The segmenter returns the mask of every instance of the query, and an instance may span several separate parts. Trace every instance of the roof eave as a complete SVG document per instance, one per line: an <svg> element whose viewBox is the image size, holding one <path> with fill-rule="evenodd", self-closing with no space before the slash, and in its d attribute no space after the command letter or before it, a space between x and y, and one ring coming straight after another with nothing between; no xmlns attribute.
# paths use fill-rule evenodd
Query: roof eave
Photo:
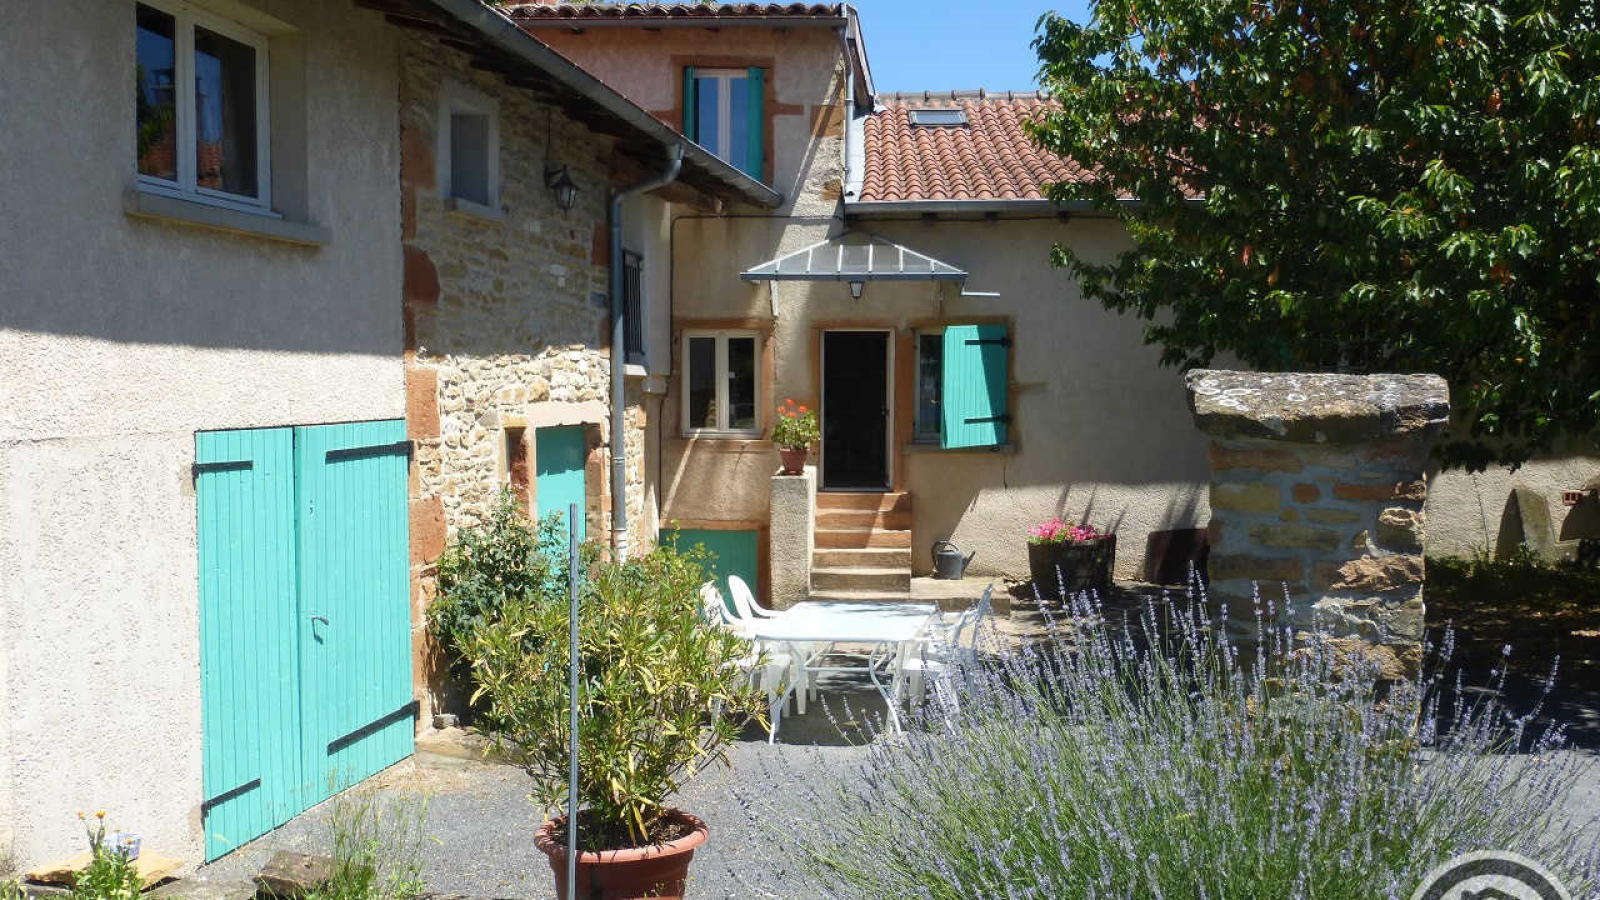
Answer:
<svg viewBox="0 0 1600 900"><path fill-rule="evenodd" d="M494 48L526 63L558 81L646 137L666 147L681 145L684 151L684 165L699 170L737 199L768 209L776 208L783 203L782 194L725 162L621 95L594 76L523 30L503 14L486 6L478 0L424 0L428 4L470 28Z"/></svg>
<svg viewBox="0 0 1600 900"><path fill-rule="evenodd" d="M865 218L895 215L965 215L1047 213L1076 213L1100 211L1092 202L1080 200L1060 203L1047 199L973 199L963 200L847 201L844 205L844 215ZM1140 201L1130 198L1117 201L1125 208L1135 208L1142 205Z"/></svg>
<svg viewBox="0 0 1600 900"><path fill-rule="evenodd" d="M747 27L845 27L849 21L843 16L710 16L688 17L612 16L530 16L512 19L518 26L526 30L565 30L576 31L591 28L645 28L686 27L698 28Z"/></svg>

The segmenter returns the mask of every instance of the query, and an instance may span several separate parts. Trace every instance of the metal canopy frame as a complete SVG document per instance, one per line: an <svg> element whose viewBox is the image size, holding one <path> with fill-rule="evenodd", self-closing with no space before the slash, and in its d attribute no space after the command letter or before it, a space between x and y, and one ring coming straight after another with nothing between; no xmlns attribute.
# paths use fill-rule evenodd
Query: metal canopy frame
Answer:
<svg viewBox="0 0 1600 900"><path fill-rule="evenodd" d="M964 270L876 235L862 231L847 231L840 234L760 264L741 273L740 278L746 281L834 281L860 283L876 281L965 281L969 274Z"/></svg>

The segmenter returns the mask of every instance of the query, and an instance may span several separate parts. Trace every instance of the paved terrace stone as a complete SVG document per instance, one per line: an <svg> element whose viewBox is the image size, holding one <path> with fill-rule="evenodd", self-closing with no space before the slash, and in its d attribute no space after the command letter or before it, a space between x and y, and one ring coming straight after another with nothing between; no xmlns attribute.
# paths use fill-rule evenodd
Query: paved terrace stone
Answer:
<svg viewBox="0 0 1600 900"><path fill-rule="evenodd" d="M1436 375L1288 373L1263 373L1197 369L1184 376L1196 425L1205 433L1219 437L1242 437L1310 443L1355 443L1434 432L1447 422L1449 410L1449 391L1444 379Z"/></svg>

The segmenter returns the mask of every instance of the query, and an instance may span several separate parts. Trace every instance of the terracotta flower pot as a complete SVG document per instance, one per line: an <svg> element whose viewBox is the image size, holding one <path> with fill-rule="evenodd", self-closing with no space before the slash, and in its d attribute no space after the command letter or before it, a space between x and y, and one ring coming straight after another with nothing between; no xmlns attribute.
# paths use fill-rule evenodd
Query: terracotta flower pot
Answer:
<svg viewBox="0 0 1600 900"><path fill-rule="evenodd" d="M706 841L709 829L701 819L680 810L668 810L668 818L686 826L690 832L683 837L662 844L643 847L579 853L576 880L577 895L584 900L681 900L694 850ZM535 846L547 855L555 876L557 900L566 900L566 846L554 838L555 829L566 822L564 815L544 823L535 834Z"/></svg>
<svg viewBox="0 0 1600 900"><path fill-rule="evenodd" d="M782 467L782 475L799 475L803 473L808 451L806 447L794 448L783 447L779 449Z"/></svg>

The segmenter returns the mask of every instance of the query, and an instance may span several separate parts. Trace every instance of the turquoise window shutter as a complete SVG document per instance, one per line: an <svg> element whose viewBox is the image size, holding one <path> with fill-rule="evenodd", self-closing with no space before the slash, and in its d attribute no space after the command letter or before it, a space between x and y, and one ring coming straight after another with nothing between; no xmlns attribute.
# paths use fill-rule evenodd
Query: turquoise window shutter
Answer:
<svg viewBox="0 0 1600 900"><path fill-rule="evenodd" d="M698 142L698 137L696 127L696 84L695 67L686 65L683 70L683 98L682 133L687 137Z"/></svg>
<svg viewBox="0 0 1600 900"><path fill-rule="evenodd" d="M1008 410L1008 354L1010 342L1004 325L956 325L946 327L943 334L942 446L946 448L990 447L1006 444L1010 417Z"/></svg>
<svg viewBox="0 0 1600 900"><path fill-rule="evenodd" d="M748 90L747 105L748 131L747 160L743 168L747 174L759 181L764 181L764 149L763 145L765 116L764 115L764 69L757 67L749 67L746 85Z"/></svg>

